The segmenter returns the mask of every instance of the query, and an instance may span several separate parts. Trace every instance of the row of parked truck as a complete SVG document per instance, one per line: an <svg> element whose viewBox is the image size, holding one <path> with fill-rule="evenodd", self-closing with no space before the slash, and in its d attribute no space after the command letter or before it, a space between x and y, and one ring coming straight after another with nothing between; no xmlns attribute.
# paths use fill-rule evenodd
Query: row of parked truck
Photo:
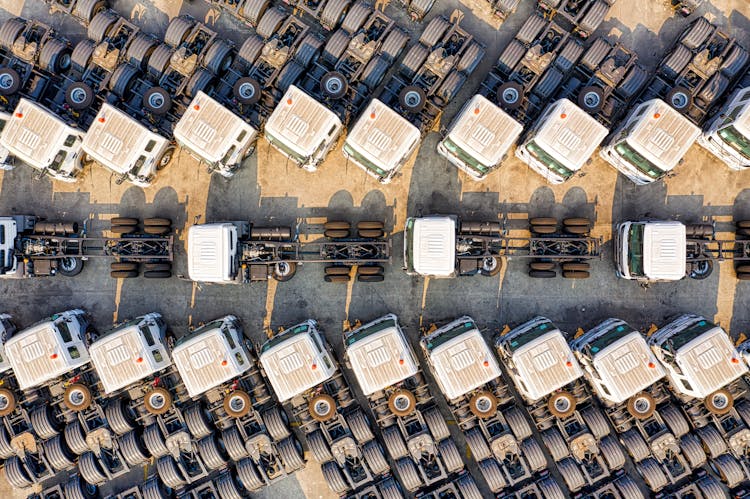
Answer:
<svg viewBox="0 0 750 499"><path fill-rule="evenodd" d="M685 314L643 335L620 319L609 319L570 338L545 317L536 317L514 328L504 328L490 345L487 334L468 316L422 330L418 345L451 415L443 414L403 326L393 313L364 324L346 324L343 333L345 373L314 319L283 329L255 349L235 316L214 319L176 340L158 312L116 324L99 335L84 311L69 309L19 331L8 314L0 317L3 331L0 400L0 450L6 479L16 488L46 483L59 472L69 473L70 480L53 488L60 498L107 496L121 498L193 497L240 498L304 467L303 447L319 464L332 491L356 498L431 497L481 498L456 442L465 442L489 490L504 497L562 498L581 491L599 497L633 498L658 493L687 497L724 497L728 491L741 498L750 479L750 400L746 399L750 340L735 346L723 329L700 316ZM156 473L133 490L115 491L117 479L154 458ZM352 385L364 395L367 404L357 403ZM195 487L215 495L184 495ZM651 492L641 490L634 479L642 480Z"/></svg>

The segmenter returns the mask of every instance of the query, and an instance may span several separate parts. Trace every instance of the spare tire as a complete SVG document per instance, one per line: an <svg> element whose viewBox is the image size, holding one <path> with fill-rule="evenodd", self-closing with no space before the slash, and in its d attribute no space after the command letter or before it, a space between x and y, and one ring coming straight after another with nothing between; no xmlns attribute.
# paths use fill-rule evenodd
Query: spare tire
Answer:
<svg viewBox="0 0 750 499"><path fill-rule="evenodd" d="M577 102L582 109L591 114L595 114L601 110L604 104L604 96L601 88L593 86L587 86L580 90Z"/></svg>
<svg viewBox="0 0 750 499"><path fill-rule="evenodd" d="M330 71L321 78L320 86L323 94L332 99L339 99L346 95L348 88L348 84L345 76L337 71Z"/></svg>
<svg viewBox="0 0 750 499"><path fill-rule="evenodd" d="M689 89L681 86L675 86L667 95L666 102L676 110L683 113L687 111L692 104L693 100Z"/></svg>
<svg viewBox="0 0 750 499"><path fill-rule="evenodd" d="M409 85L404 87L399 94L399 103L403 109L409 112L417 113L425 107L426 103L426 95L423 89L413 85Z"/></svg>
<svg viewBox="0 0 750 499"><path fill-rule="evenodd" d="M88 108L93 103L95 95L93 89L85 83L81 82L76 82L70 85L69 85L65 92L65 101L73 110L82 110Z"/></svg>
<svg viewBox="0 0 750 499"><path fill-rule="evenodd" d="M523 88L518 82L506 82L498 87L496 94L498 103L507 110L513 110L518 108L523 103Z"/></svg>
<svg viewBox="0 0 750 499"><path fill-rule="evenodd" d="M5 96L13 95L20 89L21 81L20 75L12 68L5 67L0 69L0 95Z"/></svg>
<svg viewBox="0 0 750 499"><path fill-rule="evenodd" d="M143 107L156 115L163 115L167 113L171 107L171 98L168 92L164 89L157 86L149 89L144 93L142 101L143 103Z"/></svg>
<svg viewBox="0 0 750 499"><path fill-rule="evenodd" d="M249 77L242 77L235 83L232 90L234 98L241 104L250 105L257 103L261 97L261 87L256 79Z"/></svg>

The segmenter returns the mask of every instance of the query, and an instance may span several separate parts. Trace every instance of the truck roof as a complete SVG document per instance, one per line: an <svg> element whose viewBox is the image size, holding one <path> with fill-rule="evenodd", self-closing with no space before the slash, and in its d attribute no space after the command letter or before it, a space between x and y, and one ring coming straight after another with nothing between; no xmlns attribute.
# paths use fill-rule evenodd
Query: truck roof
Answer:
<svg viewBox="0 0 750 499"><path fill-rule="evenodd" d="M418 366L413 352L399 326L395 315L389 314L347 333L344 340L348 357L355 375L364 394L368 395L409 378L418 372Z"/></svg>
<svg viewBox="0 0 750 499"><path fill-rule="evenodd" d="M54 114L42 106L25 98L21 98L0 136L0 144L12 154L31 166L40 169L50 166L68 136L73 135L80 141L83 137L83 132L68 125Z"/></svg>
<svg viewBox="0 0 750 499"><path fill-rule="evenodd" d="M668 171L674 168L683 157L701 133L701 130L682 114L660 99L652 99L641 104L633 113L640 115L639 120L634 124L627 141L630 146L652 163L664 171Z"/></svg>
<svg viewBox="0 0 750 499"><path fill-rule="evenodd" d="M571 101L567 99L561 99L551 104L544 115L549 116L533 135L533 139L539 146L572 171L577 171L583 166L608 134L608 129L594 118Z"/></svg>
<svg viewBox="0 0 750 499"><path fill-rule="evenodd" d="M529 396L534 400L540 399L581 377L583 373L562 332L551 322L546 318L538 317L515 328L499 338L498 342L504 344L509 352L517 371L516 375L523 383Z"/></svg>
<svg viewBox="0 0 750 499"><path fill-rule="evenodd" d="M429 216L413 218L412 256L414 271L422 275L447 276L453 275L455 268L456 219L449 216Z"/></svg>
<svg viewBox="0 0 750 499"><path fill-rule="evenodd" d="M231 269L229 230L233 227L231 223L213 223L209 224L192 225L188 230L188 274L191 280L201 282L226 282Z"/></svg>
<svg viewBox="0 0 750 499"><path fill-rule="evenodd" d="M56 319L54 317L38 323L13 335L5 344L5 352L12 367L21 390L39 386L89 362L89 354L82 340L70 346L75 349L75 353L70 352L65 346L55 324Z"/></svg>
<svg viewBox="0 0 750 499"><path fill-rule="evenodd" d="M419 129L378 99L373 99L351 129L345 141L345 145L353 149L384 171L388 172L398 167L402 159L414 149L421 136Z"/></svg>
<svg viewBox="0 0 750 499"><path fill-rule="evenodd" d="M119 326L101 337L90 346L89 351L92 363L104 387L106 393L111 393L147 377L169 366L171 362L166 349L159 349L159 360L151 353L154 348L158 348L153 343L149 345L140 326L146 317L140 317Z"/></svg>
<svg viewBox="0 0 750 499"><path fill-rule="evenodd" d="M341 126L341 121L334 112L292 84L287 91L266 122L264 132L279 140L284 140L284 145L299 154L306 157L312 155L320 143L330 132L335 126Z"/></svg>
<svg viewBox="0 0 750 499"><path fill-rule="evenodd" d="M422 339L422 344L427 351L434 370L436 379L446 397L451 401L501 376L501 371L493 353L473 321L470 317L464 316L437 330L428 336Z"/></svg>
<svg viewBox="0 0 750 499"><path fill-rule="evenodd" d="M199 395L231 379L238 377L252 367L246 353L237 351L243 346L234 344L234 340L221 319L210 323L196 330L174 347L172 357L190 397Z"/></svg>
<svg viewBox="0 0 750 499"><path fill-rule="evenodd" d="M0 314L0 373L3 373L12 369L5 352L5 343L14 331L6 329L5 323L10 324L12 317L8 314Z"/></svg>
<svg viewBox="0 0 750 499"><path fill-rule="evenodd" d="M254 140L257 132L253 127L231 111L200 90L175 126L173 132L176 140L197 154L203 159L210 162L218 162L224 157L233 144L242 143Z"/></svg>
<svg viewBox="0 0 750 499"><path fill-rule="evenodd" d="M686 276L686 229L683 223L676 221L654 221L645 223L644 227L643 252L643 265L644 273L649 279L664 280L678 280Z"/></svg>
<svg viewBox="0 0 750 499"><path fill-rule="evenodd" d="M502 158L516 141L523 130L523 126L498 106L480 94L476 94L464 107L458 118L449 131L448 138L465 151L484 165L493 166L500 162Z"/></svg>
<svg viewBox="0 0 750 499"><path fill-rule="evenodd" d="M144 151L149 141L153 141L157 144L150 149L155 151L161 148L158 144L168 143L167 139L151 131L131 116L109 104L104 103L83 140L82 149L94 160L121 174L128 172L139 157Z"/></svg>
<svg viewBox="0 0 750 499"><path fill-rule="evenodd" d="M313 325L309 321L288 329L266 342L261 348L260 361L269 380L280 402L284 402L328 380L336 372L336 367L323 346L317 344L316 340L312 335L311 329Z"/></svg>

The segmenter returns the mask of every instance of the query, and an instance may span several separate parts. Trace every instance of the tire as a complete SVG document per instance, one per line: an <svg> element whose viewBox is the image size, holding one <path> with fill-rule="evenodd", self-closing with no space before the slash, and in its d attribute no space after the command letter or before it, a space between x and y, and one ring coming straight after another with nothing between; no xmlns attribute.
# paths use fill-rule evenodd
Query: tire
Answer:
<svg viewBox="0 0 750 499"><path fill-rule="evenodd" d="M333 33L324 46L322 54L322 59L333 67L345 52L351 40L348 34L340 29Z"/></svg>
<svg viewBox="0 0 750 499"><path fill-rule="evenodd" d="M537 225L533 225L530 229L531 232L536 235L543 235L541 236L553 234L557 233L557 228L554 226Z"/></svg>
<svg viewBox="0 0 750 499"><path fill-rule="evenodd" d="M221 473L214 481L218 494L218 499L243 499L247 493L244 487L235 480L231 474L227 473Z"/></svg>
<svg viewBox="0 0 750 499"><path fill-rule="evenodd" d="M224 430L221 434L223 442L229 456L232 460L237 462L249 456L247 449L237 426L233 425Z"/></svg>
<svg viewBox="0 0 750 499"><path fill-rule="evenodd" d="M437 407L433 407L423 412L423 417L427 426L435 441L440 441L450 436L450 434L445 419L442 415Z"/></svg>
<svg viewBox="0 0 750 499"><path fill-rule="evenodd" d="M258 21L262 18L269 6L269 0L250 0L241 7L240 15L253 26L257 26Z"/></svg>
<svg viewBox="0 0 750 499"><path fill-rule="evenodd" d="M473 72L484 57L485 52L481 45L475 42L471 42L461 56L456 65L456 70L468 76Z"/></svg>
<svg viewBox="0 0 750 499"><path fill-rule="evenodd" d="M343 19L350 2L349 0L330 0L324 6L319 18L320 24L327 30L335 29Z"/></svg>
<svg viewBox="0 0 750 499"><path fill-rule="evenodd" d="M668 93L665 100L672 107L679 112L684 113L688 111L693 102L692 96L689 90L680 86L676 86Z"/></svg>
<svg viewBox="0 0 750 499"><path fill-rule="evenodd" d="M327 266L324 270L326 276L349 276L351 272L351 267L341 266Z"/></svg>
<svg viewBox="0 0 750 499"><path fill-rule="evenodd" d="M589 263L585 262L565 262L561 264L563 271L580 271L587 272L591 269Z"/></svg>
<svg viewBox="0 0 750 499"><path fill-rule="evenodd" d="M706 18L700 17L688 29L680 40L681 43L691 50L696 49L702 45L714 30L714 28Z"/></svg>
<svg viewBox="0 0 750 499"><path fill-rule="evenodd" d="M124 435L119 439L120 449L125 460L130 467L140 466L149 460L150 456L140 436L134 431L130 431Z"/></svg>
<svg viewBox="0 0 750 499"><path fill-rule="evenodd" d="M636 469L643 478L646 484L652 492L657 492L663 489L668 483L667 478L657 462L654 458L648 458L636 464Z"/></svg>
<svg viewBox="0 0 750 499"><path fill-rule="evenodd" d="M158 424L155 423L148 426L144 429L143 436L144 443L149 453L155 458L159 458L168 454L169 454L169 450L167 449L165 441Z"/></svg>
<svg viewBox="0 0 750 499"><path fill-rule="evenodd" d="M252 400L249 394L243 390L238 389L231 392L231 393L224 397L223 402L223 406L224 410L230 417L237 418L243 417L249 413L252 407Z"/></svg>
<svg viewBox="0 0 750 499"><path fill-rule="evenodd" d="M480 471L485 479L490 489L493 493L500 493L507 485L507 484L497 463L494 459L490 458L491 459L486 459L478 463Z"/></svg>
<svg viewBox="0 0 750 499"><path fill-rule="evenodd" d="M438 450L446 469L447 473L452 474L460 471L465 467L455 443L452 439L445 439L438 443Z"/></svg>
<svg viewBox="0 0 750 499"><path fill-rule="evenodd" d="M725 454L720 456L719 456L711 462L711 466L719 477L730 489L738 486L746 480L741 466L733 456L729 454Z"/></svg>
<svg viewBox="0 0 750 499"><path fill-rule="evenodd" d="M537 482L538 487L541 493L541 497L545 499L565 499L566 497L561 488L555 480L551 478L547 477ZM626 497L621 499L627 499Z"/></svg>
<svg viewBox="0 0 750 499"><path fill-rule="evenodd" d="M146 218L143 223L144 227L149 227L154 226L165 227L163 226L170 227L172 224L172 220L168 218L158 217L152 217L150 218Z"/></svg>
<svg viewBox="0 0 750 499"><path fill-rule="evenodd" d="M431 48L440 41L446 31L450 26L449 22L441 16L433 18L430 22L424 29L419 38L419 43L427 47Z"/></svg>
<svg viewBox="0 0 750 499"><path fill-rule="evenodd" d="M422 45L417 44L411 47L401 61L399 72L406 78L406 81L411 81L419 70L428 57L429 53L428 49Z"/></svg>
<svg viewBox="0 0 750 499"><path fill-rule="evenodd" d="M555 262L537 261L533 261L529 263L529 269L533 271L533 270L542 271L554 271L557 265Z"/></svg>
<svg viewBox="0 0 750 499"><path fill-rule="evenodd" d="M586 422L589 429L596 439L599 440L605 436L610 434L610 427L604 415L600 410L594 407L589 407L581 410L582 419Z"/></svg>
<svg viewBox="0 0 750 499"><path fill-rule="evenodd" d="M526 47L517 40L513 39L506 47L501 54L496 64L497 67L500 72L507 77L511 74L513 70L520 61L526 52Z"/></svg>
<svg viewBox="0 0 750 499"><path fill-rule="evenodd" d="M127 48L125 57L127 62L142 72L147 71L147 64L150 57L158 44L157 40L152 36L142 32L139 32L133 39Z"/></svg>
<svg viewBox="0 0 750 499"><path fill-rule="evenodd" d="M249 491L256 490L264 486L264 484L259 474L255 465L251 459L244 459L239 462L236 469L238 477L244 486Z"/></svg>
<svg viewBox="0 0 750 499"><path fill-rule="evenodd" d="M158 475L167 486L173 489L179 489L186 485L185 479L179 469L174 459L171 455L161 457L157 460L156 467Z"/></svg>
<svg viewBox="0 0 750 499"><path fill-rule="evenodd" d="M382 448L380 446L376 441L373 440L368 442L362 447L362 451L365 461L373 475L380 475L390 470L390 468L383 454Z"/></svg>
<svg viewBox="0 0 750 499"><path fill-rule="evenodd" d="M100 43L107 35L112 26L117 22L118 16L112 11L107 10L100 12L93 17L87 28L87 37L96 43Z"/></svg>
<svg viewBox="0 0 750 499"><path fill-rule="evenodd" d="M44 442L42 446L47 457L53 469L58 472L61 472L75 467L75 462L74 460L76 456L64 442L61 435L58 435Z"/></svg>
<svg viewBox="0 0 750 499"><path fill-rule="evenodd" d="M722 438L718 430L711 425L696 429L696 433L702 442L704 450L706 451L707 456L711 459L715 459L719 456L727 451L727 444Z"/></svg>
<svg viewBox="0 0 750 499"><path fill-rule="evenodd" d="M334 283L346 283L350 281L350 277L347 273L347 275L327 275L323 278L325 282Z"/></svg>
<svg viewBox="0 0 750 499"><path fill-rule="evenodd" d="M227 463L228 457L224 448L223 442L221 442L217 435L214 434L206 437L198 441L197 444L198 452L203 462L209 470L215 470L224 467Z"/></svg>
<svg viewBox="0 0 750 499"><path fill-rule="evenodd" d="M291 61L285 65L279 74L276 85L281 93L286 93L290 86L296 83L301 76L306 70L295 61Z"/></svg>
<svg viewBox="0 0 750 499"><path fill-rule="evenodd" d="M641 392L628 399L627 404L627 410L630 415L640 420L645 420L652 416L656 408L656 402L653 396L646 392Z"/></svg>
<svg viewBox="0 0 750 499"><path fill-rule="evenodd" d="M332 229L324 231L324 236L331 239L343 239L349 237L349 231L341 229Z"/></svg>
<svg viewBox="0 0 750 499"><path fill-rule="evenodd" d="M95 97L93 89L87 84L80 82L75 82L68 86L65 91L65 101L68 106L75 110L81 110L86 109L92 105Z"/></svg>
<svg viewBox="0 0 750 499"><path fill-rule="evenodd" d="M567 458L557 463L558 471L562 477L568 489L572 492L576 492L586 485L585 479L580 469L576 463L572 458Z"/></svg>
<svg viewBox="0 0 750 499"><path fill-rule="evenodd" d="M53 437L60 433L60 424L53 408L49 405L45 405L32 411L30 415L31 424L34 431L40 439L45 440Z"/></svg>
<svg viewBox="0 0 750 499"><path fill-rule="evenodd" d="M38 64L40 68L46 71L57 74L67 73L71 67L71 58L72 50L68 42L55 37L48 39L42 47L39 53Z"/></svg>
<svg viewBox="0 0 750 499"><path fill-rule="evenodd" d="M144 394L144 406L147 412L153 415L160 415L166 413L171 408L173 399L171 393L166 389L162 387L155 387Z"/></svg>
<svg viewBox="0 0 750 499"><path fill-rule="evenodd" d="M98 486L86 483L79 475L76 474L71 476L65 484L63 489L65 499L96 499L98 496Z"/></svg>
<svg viewBox="0 0 750 499"><path fill-rule="evenodd" d="M569 456L570 452L568 447L559 430L553 427L544 431L541 435L542 441L550 453L550 455L555 462L559 461Z"/></svg>
<svg viewBox="0 0 750 499"><path fill-rule="evenodd" d="M341 495L348 491L350 488L344 478L336 462L330 461L322 464L321 470L326 481L330 489L336 493Z"/></svg>
<svg viewBox="0 0 750 499"><path fill-rule="evenodd" d="M75 420L65 426L64 432L65 440L69 448L77 455L81 455L90 450L86 441L86 433L78 420Z"/></svg>
<svg viewBox="0 0 750 499"><path fill-rule="evenodd" d="M533 270L533 269L529 271L529 276L533 278L553 278L557 275L555 271L553 270Z"/></svg>
<svg viewBox="0 0 750 499"><path fill-rule="evenodd" d="M605 460L610 471L618 470L624 467L626 463L626 458L625 453L620 445L614 437L610 436L605 436L599 443L600 451Z"/></svg>
<svg viewBox="0 0 750 499"><path fill-rule="evenodd" d="M263 412L262 415L262 419L271 438L275 441L279 442L289 437L291 432L288 429L285 415L277 405Z"/></svg>
<svg viewBox="0 0 750 499"><path fill-rule="evenodd" d="M116 279L120 279L133 278L138 277L139 274L138 271L111 271L110 273L110 277Z"/></svg>
<svg viewBox="0 0 750 499"><path fill-rule="evenodd" d="M212 434L214 431L210 415L202 403L198 402L190 406L185 410L183 412L184 419L187 427L191 435L196 439L201 439Z"/></svg>
<svg viewBox="0 0 750 499"><path fill-rule="evenodd" d="M527 462L530 469L535 472L545 469L547 466L545 455L537 441L532 438L529 438L521 442L520 449Z"/></svg>
<svg viewBox="0 0 750 499"><path fill-rule="evenodd" d="M262 95L262 90L258 81L250 77L242 77L237 80L234 85L232 91L233 96L240 104L251 105L256 104L260 99Z"/></svg>
<svg viewBox="0 0 750 499"><path fill-rule="evenodd" d="M74 412L80 412L87 409L92 404L92 395L90 389L86 386L80 383L72 383L66 387L63 397L63 404L70 410Z"/></svg>
<svg viewBox="0 0 750 499"><path fill-rule="evenodd" d="M295 276L297 267L297 263L290 261L282 261L274 264L272 271L272 277L277 281L281 282L285 282L291 280Z"/></svg>
<svg viewBox="0 0 750 499"><path fill-rule="evenodd" d="M220 76L229 69L233 61L233 46L223 40L217 38L209 47L203 60L204 67L214 74Z"/></svg>
<svg viewBox="0 0 750 499"><path fill-rule="evenodd" d="M409 454L400 431L398 425L392 425L382 430L383 438L387 451L391 458L395 461Z"/></svg>
<svg viewBox="0 0 750 499"><path fill-rule="evenodd" d="M258 58L264 46L264 42L259 36L249 36L241 46L239 52L238 50L237 58L242 61L248 66L253 66Z"/></svg>
<svg viewBox="0 0 750 499"><path fill-rule="evenodd" d="M177 149L173 146L168 146L160 155L156 162L156 167L157 171L161 171L169 165L174 157L175 150Z"/></svg>
<svg viewBox="0 0 750 499"><path fill-rule="evenodd" d="M307 68L318 56L324 40L316 34L309 33L311 34L306 35L300 43L294 53L294 60L303 67Z"/></svg>
<svg viewBox="0 0 750 499"><path fill-rule="evenodd" d="M142 101L143 107L153 114L159 116L167 114L172 106L172 100L168 91L158 86L150 88L144 93Z"/></svg>
<svg viewBox="0 0 750 499"><path fill-rule="evenodd" d="M137 69L133 66L127 63L122 63L114 71L108 83L108 86L112 93L124 100L128 99L132 88L133 82L137 74ZM144 94L144 107L146 107L146 97Z"/></svg>
<svg viewBox="0 0 750 499"><path fill-rule="evenodd" d="M292 473L305 467L305 464L301 446L295 437L290 437L279 442L277 448L286 469L287 473Z"/></svg>
<svg viewBox="0 0 750 499"><path fill-rule="evenodd" d="M0 388L0 417L4 417L10 415L16 409L17 401L15 395L13 391L7 388Z"/></svg>
<svg viewBox="0 0 750 499"><path fill-rule="evenodd" d="M590 277L590 273L585 271L563 271L561 275L565 278L572 279L586 279Z"/></svg>
<svg viewBox="0 0 750 499"><path fill-rule="evenodd" d="M502 108L509 111L515 110L522 105L524 97L523 87L516 82L511 81L501 84L498 88L496 92L497 101Z"/></svg>
<svg viewBox="0 0 750 499"><path fill-rule="evenodd" d="M87 452L80 456L78 463L78 471L85 481L91 484L99 486L103 484L107 481L107 477L102 468L98 460L92 452Z"/></svg>
<svg viewBox="0 0 750 499"><path fill-rule="evenodd" d="M674 436L679 439L690 432L690 427L685 417L675 405L670 404L663 407L658 412Z"/></svg>
<svg viewBox="0 0 750 499"><path fill-rule="evenodd" d="M563 224L565 227L578 226L584 226L589 227L591 226L591 222L589 219L581 217L576 217L572 218L567 218L563 220Z"/></svg>
<svg viewBox="0 0 750 499"><path fill-rule="evenodd" d="M76 44L71 55L71 67L73 71L80 73L84 73L90 63L93 52L96 46L95 42L93 40L85 39Z"/></svg>
<svg viewBox="0 0 750 499"><path fill-rule="evenodd" d="M163 279L172 277L171 271L145 271L142 277L149 279Z"/></svg>
<svg viewBox="0 0 750 499"><path fill-rule="evenodd" d="M603 91L598 87L593 86L583 87L580 91L577 102L579 107L590 114L596 114L601 110L604 104L604 98Z"/></svg>
<svg viewBox="0 0 750 499"><path fill-rule="evenodd" d="M684 436L680 442L680 448L683 455L692 469L694 470L706 464L707 458L705 451L699 439L696 435L691 433Z"/></svg>
<svg viewBox="0 0 750 499"><path fill-rule="evenodd" d="M20 89L21 83L21 79L19 74L14 69L5 67L6 68L0 68L0 96L9 96L15 94Z"/></svg>
<svg viewBox="0 0 750 499"><path fill-rule="evenodd" d="M320 88L321 92L327 97L335 100L343 98L346 94L348 90L348 83L344 75L336 71L330 71L321 77Z"/></svg>
<svg viewBox="0 0 750 499"><path fill-rule="evenodd" d="M466 76L462 73L455 71L453 71L446 77L438 89L435 95L435 98L442 99L443 105L447 105L451 100L455 98L466 80Z"/></svg>
<svg viewBox="0 0 750 499"><path fill-rule="evenodd" d="M11 445L10 441L10 437L4 425L0 425L0 459L4 460L9 458L15 455L15 449Z"/></svg>
<svg viewBox="0 0 750 499"><path fill-rule="evenodd" d="M398 417L405 417L413 413L416 408L416 398L411 391L404 389L397 389L388 397L388 407L391 413Z"/></svg>
<svg viewBox="0 0 750 499"><path fill-rule="evenodd" d="M379 265L368 265L364 266L357 266L357 274L362 276L367 275L384 275L384 268Z"/></svg>
<svg viewBox="0 0 750 499"><path fill-rule="evenodd" d="M459 491L463 499L482 499L482 495L476 483L471 475L466 474L458 479L456 483ZM564 497L559 499L565 499Z"/></svg>
<svg viewBox="0 0 750 499"><path fill-rule="evenodd" d="M176 48L183 43L194 25L194 21L187 16L180 16L173 19L168 26L164 38L164 43L173 47Z"/></svg>
<svg viewBox="0 0 750 499"><path fill-rule="evenodd" d="M321 430L316 430L307 435L307 440L308 446L313 455L313 458L319 463L323 463L333 459L330 448Z"/></svg>
<svg viewBox="0 0 750 499"><path fill-rule="evenodd" d="M485 438L478 427L474 427L466 432L465 436L468 447L474 459L478 462L491 458L492 454Z"/></svg>
<svg viewBox="0 0 750 499"><path fill-rule="evenodd" d="M157 80L164 74L170 63L172 55L174 51L169 45L162 43L155 48L148 59L148 74Z"/></svg>
<svg viewBox="0 0 750 499"><path fill-rule="evenodd" d="M122 235L131 234L137 231L137 227L129 225L112 225L109 230L113 234L118 235Z"/></svg>
<svg viewBox="0 0 750 499"><path fill-rule="evenodd" d="M648 446L641 435L634 429L630 429L623 433L620 438L622 444L625 448L630 456L632 457L633 461L637 463L649 457L650 451Z"/></svg>
<svg viewBox="0 0 750 499"><path fill-rule="evenodd" d="M319 393L310 399L308 406L308 412L313 419L319 422L324 422L329 420L335 416L336 412L336 402L330 395L323 393Z"/></svg>
<svg viewBox="0 0 750 499"><path fill-rule="evenodd" d="M394 28L386 37L380 49L380 59L384 60L387 66L390 66L400 55L409 39L409 37L399 28Z"/></svg>
<svg viewBox="0 0 750 499"><path fill-rule="evenodd" d="M171 264L167 263L146 263L144 266L144 270L147 272L159 272L170 271L171 275Z"/></svg>
<svg viewBox="0 0 750 499"><path fill-rule="evenodd" d="M5 21L0 28L0 46L10 52L16 39L17 39L26 26L26 21L21 18L12 18Z"/></svg>
<svg viewBox="0 0 750 499"><path fill-rule="evenodd" d="M110 265L110 271L138 271L139 267L137 263L133 262L112 262Z"/></svg>
<svg viewBox="0 0 750 499"><path fill-rule="evenodd" d="M24 468L20 460L17 456L13 456L5 461L4 468L5 477L8 483L13 487L17 489L23 489L32 486L33 482Z"/></svg>
<svg viewBox="0 0 750 499"><path fill-rule="evenodd" d="M341 28L347 32L353 35L361 28L369 16L371 15L372 11L371 7L366 3L362 1L357 1L352 6L341 24Z"/></svg>
<svg viewBox="0 0 750 499"><path fill-rule="evenodd" d="M471 398L469 402L469 409L475 416L481 419L485 419L494 416L497 411L497 398L491 392L484 390L475 393Z"/></svg>
<svg viewBox="0 0 750 499"><path fill-rule="evenodd" d="M279 8L273 8L266 11L256 27L256 32L263 40L270 38L273 34L277 32L282 23L286 17L285 12Z"/></svg>
<svg viewBox="0 0 750 499"><path fill-rule="evenodd" d="M692 59L692 54L688 48L679 43L675 48L673 52L666 57L660 67L660 72L664 74L669 81L675 81L680 74Z"/></svg>
<svg viewBox="0 0 750 499"><path fill-rule="evenodd" d="M707 410L713 414L718 415L724 415L731 411L734 404L734 399L732 393L728 390L723 388L714 392L704 399L704 404Z"/></svg>
<svg viewBox="0 0 750 499"><path fill-rule="evenodd" d="M359 444L363 444L374 439L374 435L370 427L370 424L365 415L359 408L346 417L346 421L355 439Z"/></svg>
<svg viewBox="0 0 750 499"><path fill-rule="evenodd" d="M548 398L547 407L552 415L558 418L567 418L575 412L576 406L576 400L573 395L566 391L560 391L553 394Z"/></svg>
<svg viewBox="0 0 750 499"><path fill-rule="evenodd" d="M398 475L401 479L404 486L408 492L414 492L422 486L422 482L417 472L417 470L410 458L402 458L396 462L396 470Z"/></svg>
<svg viewBox="0 0 750 499"><path fill-rule="evenodd" d="M399 94L399 104L406 112L417 113L425 108L427 96L424 91L420 87L409 85L404 87Z"/></svg>
<svg viewBox="0 0 750 499"><path fill-rule="evenodd" d="M516 407L512 407L503 411L506 421L512 432L518 441L524 440L532 435L531 427L528 422L522 411Z"/></svg>

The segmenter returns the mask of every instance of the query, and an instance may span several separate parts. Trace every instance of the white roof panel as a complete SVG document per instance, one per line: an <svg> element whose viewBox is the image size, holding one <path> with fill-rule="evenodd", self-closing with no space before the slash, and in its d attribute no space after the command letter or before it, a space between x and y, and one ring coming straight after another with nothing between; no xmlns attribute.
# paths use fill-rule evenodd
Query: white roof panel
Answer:
<svg viewBox="0 0 750 499"><path fill-rule="evenodd" d="M230 256L231 251L229 237L229 233L232 224L226 223L194 225L188 229L188 274L191 280L199 282L225 282L226 275L231 267Z"/></svg>
<svg viewBox="0 0 750 499"><path fill-rule="evenodd" d="M413 270L422 275L441 276L449 276L453 274L455 269L456 220L451 217L434 216L414 218L412 245Z"/></svg>
<svg viewBox="0 0 750 499"><path fill-rule="evenodd" d="M673 221L660 221L658 222L647 222L644 227L643 256L644 274L651 279L660 280L679 280L686 276L686 229L684 223Z"/></svg>

